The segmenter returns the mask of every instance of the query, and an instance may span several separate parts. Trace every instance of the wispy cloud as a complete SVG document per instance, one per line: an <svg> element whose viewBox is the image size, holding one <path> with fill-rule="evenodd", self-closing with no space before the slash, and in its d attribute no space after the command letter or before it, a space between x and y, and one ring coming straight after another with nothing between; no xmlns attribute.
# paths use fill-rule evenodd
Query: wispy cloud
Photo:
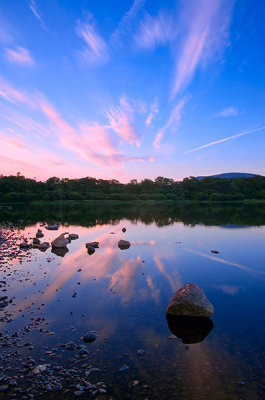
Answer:
<svg viewBox="0 0 265 400"><path fill-rule="evenodd" d="M252 273L256 274L260 274L265 275L265 272L260 270L255 269L250 267L245 266L233 261L227 260L222 258L209 255L195 250L189 249L183 249L186 251L206 258L223 264L230 265L239 269L243 270L243 271Z"/></svg>
<svg viewBox="0 0 265 400"><path fill-rule="evenodd" d="M29 7L32 12L39 21L42 28L44 29L46 28L44 23L42 15L38 8L35 0L30 0Z"/></svg>
<svg viewBox="0 0 265 400"><path fill-rule="evenodd" d="M16 89L10 85L7 81L0 76L0 98L2 97L3 98L7 101L13 104L17 102L25 104L33 108L35 107L35 104L33 100L27 94L20 90Z"/></svg>
<svg viewBox="0 0 265 400"><path fill-rule="evenodd" d="M203 0L199 1L193 0L185 3L181 20L182 25L182 29L186 34L182 46L179 57L177 56L175 78L172 93L172 98L176 96L179 91L185 89L190 83L199 67L204 67L218 54L220 55L228 43L228 30L230 22L233 3L226 0L217 0L213 1Z"/></svg>
<svg viewBox="0 0 265 400"><path fill-rule="evenodd" d="M230 106L213 115L215 117L224 117L237 116L239 115L239 111L237 107L231 106Z"/></svg>
<svg viewBox="0 0 265 400"><path fill-rule="evenodd" d="M20 65L31 66L29 67L35 66L35 61L31 54L30 53L26 48L20 47L19 46L14 49L6 48L5 51L7 57L10 62L20 64Z"/></svg>
<svg viewBox="0 0 265 400"><path fill-rule="evenodd" d="M151 103L150 110L150 111L148 115L147 116L145 123L148 128L151 124L155 115L158 113L159 113L158 102L157 97L152 105Z"/></svg>
<svg viewBox="0 0 265 400"><path fill-rule="evenodd" d="M159 147L162 140L166 131L166 130L170 129L173 133L176 130L179 125L181 118L181 113L184 106L187 100L187 98L185 98L179 102L173 109L167 122L158 133L153 143L153 146L157 148Z"/></svg>
<svg viewBox="0 0 265 400"><path fill-rule="evenodd" d="M186 151L185 154L188 153L194 152L211 146L235 139L245 135L263 130L265 130L265 126L262 126L262 127L245 131L239 133L235 135L222 139L215 141L209 143L191 150Z"/></svg>
<svg viewBox="0 0 265 400"><path fill-rule="evenodd" d="M108 47L106 43L102 37L97 33L93 24L89 22L79 22L76 29L79 37L83 40L84 44L83 49L79 53L83 61L89 64L101 64L105 63L108 59Z"/></svg>
<svg viewBox="0 0 265 400"><path fill-rule="evenodd" d="M172 14L168 15L162 12L160 12L157 16L153 17L147 13L144 20L140 23L140 27L134 37L135 42L138 48L150 49L154 49L156 46L164 44L171 41L177 37L178 29L175 23L174 18Z"/></svg>
<svg viewBox="0 0 265 400"><path fill-rule="evenodd" d="M135 143L139 146L139 137L134 127L134 111L132 107L126 99L123 96L120 100L120 105L117 107L112 107L107 111L107 115L109 120L110 127L125 141L129 143Z"/></svg>
<svg viewBox="0 0 265 400"><path fill-rule="evenodd" d="M134 0L132 5L130 9L124 13L115 31L112 33L111 38L111 43L116 44L120 44L122 36L126 34L131 31L133 23L135 22L139 14L143 9L146 0Z"/></svg>

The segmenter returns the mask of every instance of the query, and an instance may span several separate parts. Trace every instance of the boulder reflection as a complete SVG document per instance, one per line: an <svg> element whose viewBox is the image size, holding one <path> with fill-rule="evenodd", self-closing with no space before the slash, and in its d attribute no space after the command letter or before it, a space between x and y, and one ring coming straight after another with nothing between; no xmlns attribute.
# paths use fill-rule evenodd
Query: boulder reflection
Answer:
<svg viewBox="0 0 265 400"><path fill-rule="evenodd" d="M178 316L166 315L168 326L171 332L180 339L181 339L182 343L187 344L192 344L202 342L208 335L212 329L213 329L214 325L211 319L205 318L192 317Z"/></svg>
<svg viewBox="0 0 265 400"><path fill-rule="evenodd" d="M63 257L68 253L69 249L66 247L62 247L60 248L52 248L51 252L56 255L62 257Z"/></svg>

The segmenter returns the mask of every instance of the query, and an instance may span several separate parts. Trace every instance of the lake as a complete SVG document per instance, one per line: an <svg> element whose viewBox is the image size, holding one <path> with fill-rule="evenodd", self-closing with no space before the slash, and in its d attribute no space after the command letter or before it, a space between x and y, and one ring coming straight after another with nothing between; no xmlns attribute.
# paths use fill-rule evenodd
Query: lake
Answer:
<svg viewBox="0 0 265 400"><path fill-rule="evenodd" d="M3 207L0 212L1 228L1 297L7 296L6 303L0 310L0 344L1 348L0 397L59 399L90 398L118 400L123 399L188 399L265 399L265 205L202 205L198 204L166 205L151 202L147 204L87 205L83 204L39 206L35 205ZM210 323L203 327L188 328L175 326L166 320L165 310L175 291L189 281L199 285L213 305L215 311ZM50 247L45 253L37 249L19 250L18 244L26 238L33 238L40 227L45 235L42 241L50 242L62 232L76 233L79 237L68 245L66 254L54 254ZM88 255L85 243L98 240L99 246L92 255ZM96 341L85 343L80 338L90 331L97 333ZM41 226L42 222L60 224L58 231L50 231ZM117 246L120 238L131 242L130 249L122 250ZM45 369L38 374L34 368L40 365ZM219 254L213 254L210 250L217 250Z"/></svg>

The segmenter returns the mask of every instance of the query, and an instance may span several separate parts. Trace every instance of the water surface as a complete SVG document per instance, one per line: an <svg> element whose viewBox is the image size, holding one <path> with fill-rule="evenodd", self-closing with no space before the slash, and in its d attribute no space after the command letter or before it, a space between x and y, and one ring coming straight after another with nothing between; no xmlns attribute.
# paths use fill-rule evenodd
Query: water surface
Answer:
<svg viewBox="0 0 265 400"><path fill-rule="evenodd" d="M107 394L101 394L96 398L117 399L263 399L265 395L265 313L265 209L261 206L159 206L150 204L146 207L132 206L95 207L89 206L38 206L5 208L1 209L1 220L21 224L13 231L29 238L34 237L41 221L60 224L59 231L48 231L42 228L45 235L43 240L50 241L62 232L77 233L79 238L68 245L68 251L63 257L52 253L50 248L44 254L37 249L28 251L29 257L10 259L8 269L6 264L1 266L1 280L7 281L7 296L16 299L4 310L10 312L9 323L5 318L1 323L1 332L9 333L20 331L38 316L44 317L48 324L40 333L38 329L30 329L22 339L31 342L33 349L19 348L21 360L29 356L46 362L69 365L69 358L76 356L75 352L58 348L58 344L73 341L80 344L80 337L90 330L97 332L98 337L96 341L87 345L89 352L89 363L100 370L90 373L89 380L93 383L104 381L107 387ZM214 306L215 312L210 326L198 343L174 336L174 326L168 326L165 310L175 291L190 281L200 286ZM76 398L71 387L69 392L44 393L44 398ZM86 253L85 242L98 241L100 246L91 257ZM2 348L4 366L16 364L9 349ZM120 239L130 240L131 246L128 250L120 250L117 245ZM210 253L214 248L219 254Z"/></svg>

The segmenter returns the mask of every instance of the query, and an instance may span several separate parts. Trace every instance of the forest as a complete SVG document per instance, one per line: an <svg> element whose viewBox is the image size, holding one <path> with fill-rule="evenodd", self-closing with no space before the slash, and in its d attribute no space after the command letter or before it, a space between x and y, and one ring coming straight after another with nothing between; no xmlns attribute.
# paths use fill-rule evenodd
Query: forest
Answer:
<svg viewBox="0 0 265 400"><path fill-rule="evenodd" d="M18 173L14 176L0 176L0 203L7 203L28 202L43 201L64 201L99 200L146 201L151 200L158 201L173 200L171 201L186 200L209 201L230 201L257 200L265 200L265 177L259 175L249 178L217 178L209 177L199 180L193 177L185 178L181 181L175 181L171 179L159 176L153 181L149 179L144 179L139 182L135 179L125 184L113 179L109 180L97 179L90 177L75 179L52 177L44 182L27 178Z"/></svg>

